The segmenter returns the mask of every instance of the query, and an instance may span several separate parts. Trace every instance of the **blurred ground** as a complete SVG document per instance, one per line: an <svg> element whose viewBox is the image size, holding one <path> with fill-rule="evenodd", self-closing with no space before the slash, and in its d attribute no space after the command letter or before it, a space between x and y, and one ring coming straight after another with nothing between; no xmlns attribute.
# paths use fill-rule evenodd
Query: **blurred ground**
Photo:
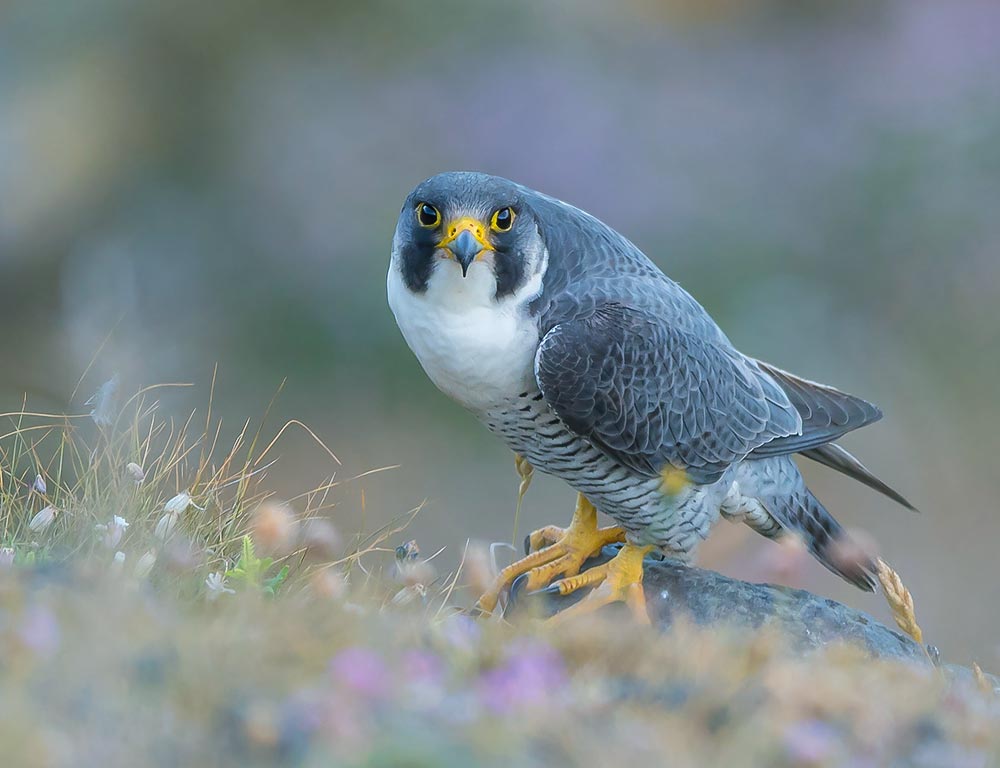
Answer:
<svg viewBox="0 0 1000 768"><path fill-rule="evenodd" d="M84 393L119 371L126 391L156 381L195 381L195 392L166 401L180 415L205 404L215 362L220 370L214 406L236 432L245 413L261 412L284 376L289 380L272 412L275 423L293 416L311 424L344 461L344 476L395 463L402 467L358 481L341 510L342 528L374 527L428 498L412 532L429 550L447 544L453 563L467 538L506 539L511 535L516 483L508 451L429 384L396 330L383 295L388 248L399 204L416 181L443 169L472 168L505 175L584 207L628 235L707 306L742 350L804 375L837 385L884 405L888 418L847 442L865 461L924 510L916 517L826 471L806 467L814 490L846 525L869 530L912 589L927 637L951 658L999 665L1000 614L992 608L1000 518L990 477L1000 445L996 384L1000 371L1000 48L995 44L1000 8L989 2L750 3L632 0L612 8L596 3L309 3L80 1L0 5L0 355L0 411L17 410L26 391L33 408L80 410L84 396L71 394L85 370ZM775 547L724 525L703 552L702 563L737 576L758 577ZM568 519L573 493L556 481L535 479L519 528ZM885 617L882 606L808 563L783 578ZM286 481L321 478L327 470L307 442L286 452Z"/></svg>

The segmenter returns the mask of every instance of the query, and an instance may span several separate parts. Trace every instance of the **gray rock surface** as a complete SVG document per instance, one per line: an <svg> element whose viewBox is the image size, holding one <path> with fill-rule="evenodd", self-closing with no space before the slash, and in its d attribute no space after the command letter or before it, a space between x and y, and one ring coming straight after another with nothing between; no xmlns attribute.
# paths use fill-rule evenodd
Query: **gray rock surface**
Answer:
<svg viewBox="0 0 1000 768"><path fill-rule="evenodd" d="M644 582L647 605L652 621L661 628L668 629L677 617L684 616L699 625L726 625L738 628L758 629L766 626L780 629L795 647L805 652L837 642L849 641L862 645L872 657L901 659L928 666L932 663L922 647L909 637L880 623L870 616L832 600L805 591L774 585L743 582L712 571L684 565L667 560L646 559ZM554 612L578 600L580 595L548 597L547 609ZM606 548L601 559L594 559L595 565L614 554L613 548Z"/></svg>
<svg viewBox="0 0 1000 768"><path fill-rule="evenodd" d="M777 585L751 583L730 578L716 572L665 560L646 558L644 584L648 611L654 624L667 631L676 619L682 616L700 626L723 626L753 630L770 627L781 631L793 647L804 654L838 642L852 642L864 648L872 658L896 659L924 666L937 665L947 678L957 683L976 685L974 674L970 668L938 661L936 649L930 647L929 653L910 637L879 622L869 615L832 600L805 591ZM581 599L582 592L563 597L547 595L527 599L544 599L544 611L551 615ZM617 546L605 547L601 556L587 563L585 567L601 564L617 554ZM986 673L985 678L1000 696L1000 677ZM526 598L517 596L513 605Z"/></svg>

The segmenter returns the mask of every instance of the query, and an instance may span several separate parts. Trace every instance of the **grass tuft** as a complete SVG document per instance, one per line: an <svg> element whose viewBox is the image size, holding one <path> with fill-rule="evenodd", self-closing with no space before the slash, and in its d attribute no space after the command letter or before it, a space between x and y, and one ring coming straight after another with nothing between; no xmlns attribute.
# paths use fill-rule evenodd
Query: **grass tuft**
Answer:
<svg viewBox="0 0 1000 768"><path fill-rule="evenodd" d="M279 500L268 488L284 433L304 426L291 421L266 439L264 426L246 421L225 444L221 423L194 414L179 422L164 415L150 387L113 409L106 390L93 416L19 412L0 415L0 603L0 763L21 766L411 766L551 766L662 763L665 755L676 765L984 764L1000 746L1000 704L981 669L965 684L908 664L869 660L858 648L843 646L804 658L790 652L779 634L765 629L753 635L677 621L670 634L624 625L615 613L561 626L532 621L476 620L463 610L495 571L487 549L469 545L453 573L441 564L441 550L423 550L404 532L419 507L367 534L348 536L336 528L340 464L310 429L325 476L315 488ZM918 632L911 597L895 573L880 561L880 578L897 616Z"/></svg>

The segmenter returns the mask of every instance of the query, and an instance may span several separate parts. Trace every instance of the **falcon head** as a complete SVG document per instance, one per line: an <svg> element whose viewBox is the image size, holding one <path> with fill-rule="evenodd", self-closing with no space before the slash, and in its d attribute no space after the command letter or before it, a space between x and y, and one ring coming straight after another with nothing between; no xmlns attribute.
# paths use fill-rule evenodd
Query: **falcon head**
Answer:
<svg viewBox="0 0 1000 768"><path fill-rule="evenodd" d="M417 186L403 205L394 235L392 268L398 270L406 287L413 293L425 293L430 288L451 293L457 292L475 299L498 301L517 294L536 277L544 260L545 247L539 227L522 187L505 179L474 172L448 172L431 177Z"/></svg>

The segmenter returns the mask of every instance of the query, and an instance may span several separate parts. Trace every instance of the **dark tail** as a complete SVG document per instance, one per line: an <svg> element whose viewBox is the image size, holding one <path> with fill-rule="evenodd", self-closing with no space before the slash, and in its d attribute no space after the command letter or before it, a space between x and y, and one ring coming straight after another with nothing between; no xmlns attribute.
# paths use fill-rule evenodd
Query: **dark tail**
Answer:
<svg viewBox="0 0 1000 768"><path fill-rule="evenodd" d="M903 506L913 511L918 511L905 497L875 476L855 457L842 447L832 442L818 447L802 451L801 455L840 472L879 492Z"/></svg>
<svg viewBox="0 0 1000 768"><path fill-rule="evenodd" d="M806 489L791 496L778 499L763 500L768 511L783 527L787 533L799 535L812 555L828 569L864 591L875 592L875 564L869 556L856 549L850 542L846 533L842 527L811 492Z"/></svg>

